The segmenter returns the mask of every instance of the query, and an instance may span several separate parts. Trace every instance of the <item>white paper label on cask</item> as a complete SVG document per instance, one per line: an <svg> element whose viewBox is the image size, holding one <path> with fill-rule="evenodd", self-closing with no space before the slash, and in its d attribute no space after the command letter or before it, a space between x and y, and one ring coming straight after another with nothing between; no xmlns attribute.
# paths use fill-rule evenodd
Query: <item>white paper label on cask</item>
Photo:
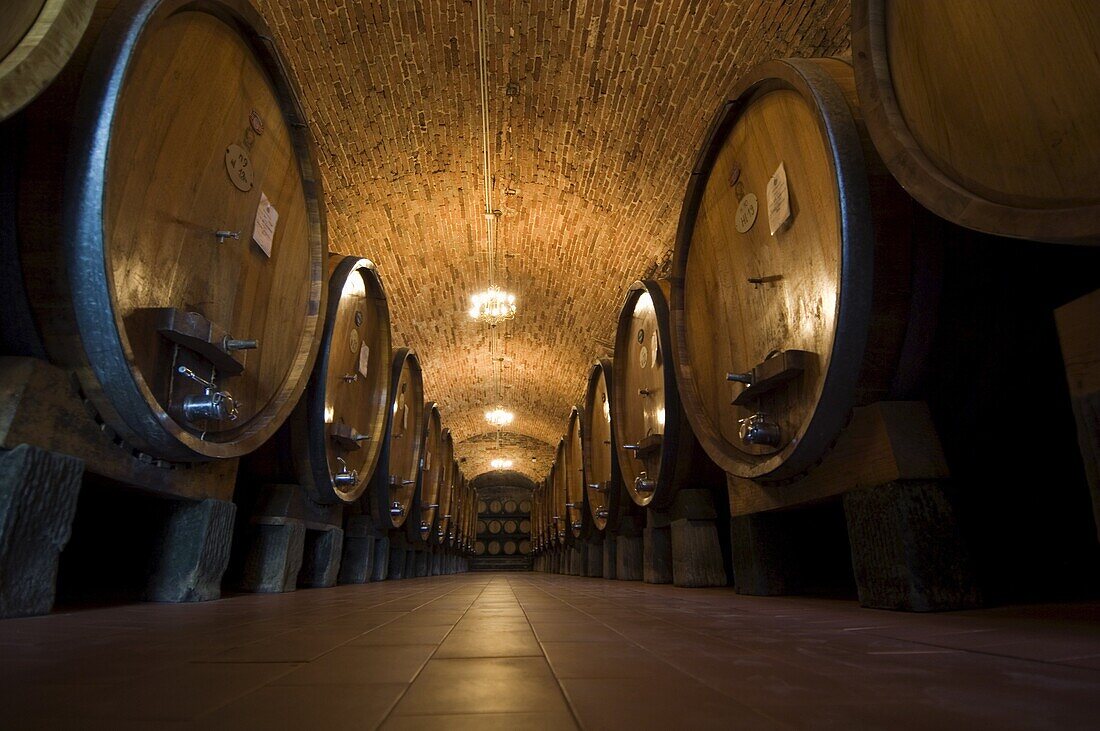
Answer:
<svg viewBox="0 0 1100 731"><path fill-rule="evenodd" d="M267 198L265 194L261 191L260 201L257 210L252 238L265 254L270 258L278 217L278 213Z"/></svg>
<svg viewBox="0 0 1100 731"><path fill-rule="evenodd" d="M360 348L359 352L358 367L359 372L364 378L368 378L369 356L370 352L369 347L366 343L363 343Z"/></svg>
<svg viewBox="0 0 1100 731"><path fill-rule="evenodd" d="M784 164L780 163L778 168L770 180L767 186L768 214L770 233L774 236L789 220L791 216L787 180Z"/></svg>
<svg viewBox="0 0 1100 731"><path fill-rule="evenodd" d="M736 228L739 233L745 233L751 229L758 215L758 200L756 194L750 193L741 198L735 217L735 224Z"/></svg>

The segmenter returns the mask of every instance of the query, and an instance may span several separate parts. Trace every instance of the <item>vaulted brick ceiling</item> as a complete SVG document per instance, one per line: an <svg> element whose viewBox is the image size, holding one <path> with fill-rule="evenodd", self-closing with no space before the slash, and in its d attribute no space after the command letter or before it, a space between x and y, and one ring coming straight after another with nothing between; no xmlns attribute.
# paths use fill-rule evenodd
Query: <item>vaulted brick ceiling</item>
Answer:
<svg viewBox="0 0 1100 731"><path fill-rule="evenodd" d="M571 407L581 400L588 368L596 357L607 354L625 287L661 265L672 245L685 183L709 119L739 75L759 61L777 57L834 55L849 48L848 2L841 0L576 0L488 0L487 52L494 205L500 210L498 280L518 297L518 317L503 329L504 405L517 415L498 445L483 413L497 402L489 330L468 318L468 296L487 285L481 168L482 148L475 3L465 0L257 0L301 86L302 101L315 136L325 188L331 251L366 256L378 263L390 300L395 342L413 347L422 357L427 397L439 403L468 477L484 473L495 456L513 459L517 470L537 480L547 472Z"/></svg>

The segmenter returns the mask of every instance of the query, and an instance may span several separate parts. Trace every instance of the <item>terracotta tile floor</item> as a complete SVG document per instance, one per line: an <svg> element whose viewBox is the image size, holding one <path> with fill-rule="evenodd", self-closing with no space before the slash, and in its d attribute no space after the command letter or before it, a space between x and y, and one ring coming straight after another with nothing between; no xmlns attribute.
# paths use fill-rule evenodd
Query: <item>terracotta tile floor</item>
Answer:
<svg viewBox="0 0 1100 731"><path fill-rule="evenodd" d="M372 729L596 729L799 728L1100 729L1100 604L1016 607L934 615L910 615L861 609L851 602L804 598L750 598L725 590L693 590L537 574L468 574L275 595L244 595L206 604L122 606L0 622L0 729Z"/></svg>

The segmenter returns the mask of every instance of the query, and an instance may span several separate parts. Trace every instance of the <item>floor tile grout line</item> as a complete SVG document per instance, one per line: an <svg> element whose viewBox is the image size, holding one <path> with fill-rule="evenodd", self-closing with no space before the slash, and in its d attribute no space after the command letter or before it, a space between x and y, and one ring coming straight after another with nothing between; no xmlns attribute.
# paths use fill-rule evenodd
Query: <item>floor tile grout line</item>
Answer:
<svg viewBox="0 0 1100 731"><path fill-rule="evenodd" d="M667 666L673 670L690 678L725 698L734 702L760 717L766 720L788 728L789 724L784 723L730 695L720 689L713 686L706 678L702 678L673 664L655 653L647 647L620 632L597 617L564 599L558 599L568 606L594 620L640 649L647 654L652 656L659 662ZM583 578L570 576L571 580ZM599 578L600 581L610 581L612 580ZM614 604L622 605L619 601ZM541 647L543 641L539 640ZM582 577L585 578L597 578L595 577Z"/></svg>
<svg viewBox="0 0 1100 731"><path fill-rule="evenodd" d="M956 652L995 657L1023 662L1030 662L1060 667L1086 670L1100 672L1100 668L1068 664L1064 662L1043 659L975 649L953 647L920 640L893 637L879 632L874 627L864 632L867 635L908 645L933 647L937 649L951 650ZM729 647L742 649L749 652L753 651L722 635L719 631L686 627L670 620L647 613L652 618L703 638L710 640L716 640ZM755 618L760 615L753 614L748 616ZM593 592L584 592L592 597ZM599 579L603 581L611 581L606 579ZM705 679L699 679L705 683ZM620 604L623 602L614 602Z"/></svg>
<svg viewBox="0 0 1100 731"><path fill-rule="evenodd" d="M517 602L533 635L538 643L543 659L554 678L560 692L572 717L577 728L583 731L585 728L581 721L580 715L565 689L561 679L550 662L543 644L541 640L536 632L525 607L517 598ZM514 588L511 587L511 579L507 579L508 584L514 595Z"/></svg>
<svg viewBox="0 0 1100 731"><path fill-rule="evenodd" d="M404 618L403 616L393 618L386 622L351 638L333 647L314 658L305 662L291 661L284 661L288 665L294 664L294 667L288 667L285 672L258 685L241 694L235 695L224 703L197 715L189 721L198 721L263 688L270 686L276 681L295 671L300 667L319 660L334 651L365 635L389 624ZM437 600L459 589L457 582L452 582L454 587L436 597ZM405 615L411 614L416 609L404 611ZM413 592L410 596L430 590L426 589L418 592ZM423 606L432 602L427 602L419 606Z"/></svg>
<svg viewBox="0 0 1100 731"><path fill-rule="evenodd" d="M462 613L460 617L450 628L437 644L435 649L424 662L402 692L390 706L385 715L375 728L379 728L387 723L392 716L393 712L410 690L422 673L424 669L434 658L446 640L454 630L455 626L464 619L466 615L482 596L493 580L488 579L471 603Z"/></svg>

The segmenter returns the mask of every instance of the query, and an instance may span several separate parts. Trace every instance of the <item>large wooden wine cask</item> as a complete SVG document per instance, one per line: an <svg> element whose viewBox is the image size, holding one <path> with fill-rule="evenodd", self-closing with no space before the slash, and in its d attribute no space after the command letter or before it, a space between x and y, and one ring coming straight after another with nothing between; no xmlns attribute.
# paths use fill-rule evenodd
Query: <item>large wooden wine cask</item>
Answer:
<svg viewBox="0 0 1100 731"><path fill-rule="evenodd" d="M456 464L454 458L454 446L452 434L450 428L443 428L441 434L441 447L439 457L442 463L436 502L438 506L430 534L430 542L434 544L445 544L451 516L452 500L454 488Z"/></svg>
<svg viewBox="0 0 1100 731"><path fill-rule="evenodd" d="M585 506L585 474L583 448L583 428L580 408L573 408L569 415L563 453L564 460L565 504L566 513L565 524L573 539L582 539L591 529L591 518Z"/></svg>
<svg viewBox="0 0 1100 731"><path fill-rule="evenodd" d="M547 476L537 485L532 495L532 538L537 552L542 552L546 547L546 498L548 491L549 477Z"/></svg>
<svg viewBox="0 0 1100 731"><path fill-rule="evenodd" d="M322 503L353 502L366 490L375 469L383 440L390 390L389 354L391 350L391 335L388 303L381 280L373 264L362 257L329 257L333 264L329 284L327 311L318 358L304 398L291 420L292 441L301 484L309 488L313 498Z"/></svg>
<svg viewBox="0 0 1100 731"><path fill-rule="evenodd" d="M715 469L699 448L681 407L671 355L671 338L669 330L668 281L637 281L629 288L620 314L616 331L611 400L613 437L622 480L632 500L640 507L669 508L681 486L713 487L716 478Z"/></svg>
<svg viewBox="0 0 1100 731"><path fill-rule="evenodd" d="M415 353L407 348L398 348L393 352L388 375L390 382L390 402L377 466L372 479L370 491L370 512L384 529L399 528L405 523L412 508L420 466L422 443L420 427L424 418L423 382L421 366Z"/></svg>
<svg viewBox="0 0 1100 731"><path fill-rule="evenodd" d="M92 18L96 0L4 0L0 26L0 121L12 116L39 95L57 76L75 51Z"/></svg>
<svg viewBox="0 0 1100 731"><path fill-rule="evenodd" d="M922 323L935 309L922 298L934 296L935 286L921 286L918 298L912 295L925 258L919 253L934 232L878 161L859 124L851 67L839 59L772 61L757 67L743 77L717 116L699 155L685 198L677 238L672 281L672 333L680 394L694 432L712 459L729 474L761 480L785 480L803 473L820 460L836 439L855 406L895 395L900 384L914 381L929 339Z"/></svg>
<svg viewBox="0 0 1100 731"><path fill-rule="evenodd" d="M5 296L2 320L30 320L21 342L4 344L76 371L83 394L111 434L133 450L167 461L195 461L241 456L267 441L287 418L307 385L319 344L325 303L325 230L321 194L308 129L293 82L272 43L270 30L246 0L125 0L84 42L95 46L69 64L61 77L19 115L6 122L2 137L10 152L0 164L17 168L18 196L2 198L15 226L3 226L5 269L21 267L27 297Z"/></svg>
<svg viewBox="0 0 1100 731"><path fill-rule="evenodd" d="M319 354L307 388L297 408L277 435L246 459L242 471L272 483L290 482L300 485L311 500L321 504L350 503L359 499L370 483L382 447L390 390L390 328L389 309L384 289L373 263L359 257L334 255L329 257L330 271L327 310Z"/></svg>
<svg viewBox="0 0 1100 731"><path fill-rule="evenodd" d="M1043 2L1007 2L997 0L854 0L852 7L853 57L860 100L872 139L888 168L913 197L938 215L966 227L997 234L1045 241L1100 244L1100 96L1097 92L1100 69L1100 5L1093 0L1047 0Z"/></svg>
<svg viewBox="0 0 1100 731"><path fill-rule="evenodd" d="M427 541L437 518L439 506L439 498L445 464L443 449L443 438L440 412L435 402L428 402L424 408L424 417L420 426L421 452L420 468L416 490L416 503L419 514L418 521L411 521L409 533L412 537Z"/></svg>
<svg viewBox="0 0 1100 731"><path fill-rule="evenodd" d="M613 532L617 531L623 515L633 503L622 484L616 451L613 446L612 413L611 402L612 396L613 368L611 359L599 359L590 370L582 409L583 433L583 456L585 471L586 499L593 529L597 534L609 530Z"/></svg>
<svg viewBox="0 0 1100 731"><path fill-rule="evenodd" d="M555 453L555 461L551 472L552 480L552 493L553 497L551 506L553 529L558 544L563 545L571 544L572 532L570 528L570 514L567 473L568 469L567 458L567 444L564 437L559 440Z"/></svg>

